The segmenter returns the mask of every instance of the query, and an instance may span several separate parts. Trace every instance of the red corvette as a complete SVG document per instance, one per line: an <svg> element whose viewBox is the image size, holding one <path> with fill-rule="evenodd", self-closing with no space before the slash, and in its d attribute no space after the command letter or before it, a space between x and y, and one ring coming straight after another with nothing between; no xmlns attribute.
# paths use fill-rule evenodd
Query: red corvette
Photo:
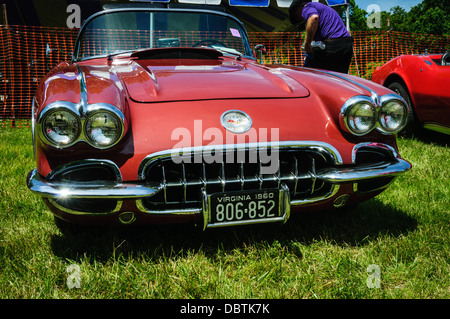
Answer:
<svg viewBox="0 0 450 319"><path fill-rule="evenodd" d="M213 10L165 8L103 10L89 18L80 30L72 61L61 63L42 80L33 102L33 137L37 167L27 178L28 188L42 197L58 221L91 224L173 223L192 222L204 228L271 222L286 222L292 212L324 210L351 205L374 197L386 188L399 174L409 170L411 165L398 154L395 134L403 128L407 119L408 107L402 98L382 86L356 77L319 70L258 63L250 47L246 31L238 20L225 13Z"/></svg>
<svg viewBox="0 0 450 319"><path fill-rule="evenodd" d="M395 58L375 70L372 77L372 81L385 86L391 89L403 97L408 103L412 109L410 121L411 124L417 123L429 129L450 135L450 52L444 54L422 55L404 55Z"/></svg>

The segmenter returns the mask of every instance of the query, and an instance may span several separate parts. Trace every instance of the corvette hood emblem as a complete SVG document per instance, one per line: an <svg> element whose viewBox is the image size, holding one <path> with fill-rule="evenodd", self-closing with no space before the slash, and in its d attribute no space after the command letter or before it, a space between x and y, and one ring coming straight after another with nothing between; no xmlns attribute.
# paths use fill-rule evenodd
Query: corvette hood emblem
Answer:
<svg viewBox="0 0 450 319"><path fill-rule="evenodd" d="M251 128L252 124L252 120L251 120L250 116L243 112L238 110L230 110L221 115L221 123L225 129L233 133L239 134L247 132Z"/></svg>

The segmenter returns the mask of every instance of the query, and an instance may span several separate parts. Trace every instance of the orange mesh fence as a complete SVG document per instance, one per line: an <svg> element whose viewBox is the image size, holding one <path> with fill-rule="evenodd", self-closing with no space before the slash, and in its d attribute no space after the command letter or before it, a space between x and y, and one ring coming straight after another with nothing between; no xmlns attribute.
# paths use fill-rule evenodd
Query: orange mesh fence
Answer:
<svg viewBox="0 0 450 319"><path fill-rule="evenodd" d="M405 54L443 53L450 48L450 36L438 36L400 32L376 31L353 31L352 35L354 39L354 54L349 73L363 78L370 79L375 68L397 56ZM302 66L305 54L301 49L303 38L301 33L295 32L283 32L261 33L254 32L249 34L250 40L252 44L261 43L265 45L268 53L264 58L264 63L285 64L298 66Z"/></svg>
<svg viewBox="0 0 450 319"><path fill-rule="evenodd" d="M77 35L77 30L71 29L28 26L0 26L0 127L12 126L29 128L30 124L32 99L41 78L59 62L70 59ZM350 68L350 74L370 79L375 68L393 58L403 54L443 53L450 48L450 36L437 36L396 32L377 31L363 32L353 31L352 35L355 42L354 56ZM249 32L251 47L257 44L264 44L268 52L264 57L264 62L271 64L284 64L298 66L302 66L305 55L301 48L303 41L303 34L298 32ZM127 41L132 46L141 40L139 35L122 32L114 36L120 41ZM91 53L96 51L97 40L87 44L83 49ZM98 36L98 43L104 45L103 41L110 41L111 36ZM167 38L177 38L175 34L165 34ZM149 39L148 35L143 34L142 38ZM181 43L181 45L193 45L190 43Z"/></svg>
<svg viewBox="0 0 450 319"><path fill-rule="evenodd" d="M32 100L40 80L46 73L60 61L67 60L71 56L77 33L76 31L70 29L38 27L32 26L0 26L0 127L9 126L28 127L31 116L31 108Z"/></svg>

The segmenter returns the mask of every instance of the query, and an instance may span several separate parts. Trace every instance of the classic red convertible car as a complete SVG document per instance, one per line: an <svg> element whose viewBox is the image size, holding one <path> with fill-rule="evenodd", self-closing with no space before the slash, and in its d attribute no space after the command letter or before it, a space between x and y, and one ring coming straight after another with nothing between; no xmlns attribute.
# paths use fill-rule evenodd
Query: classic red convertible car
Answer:
<svg viewBox="0 0 450 319"><path fill-rule="evenodd" d="M404 55L395 58L375 70L372 77L372 81L385 86L391 89L403 97L405 101L409 104L412 110L409 122L411 125L410 130L415 123L421 125L425 128L450 135L450 52L442 54Z"/></svg>
<svg viewBox="0 0 450 319"><path fill-rule="evenodd" d="M280 65L262 65L255 59L244 26L232 16L217 10L164 8L122 8L102 11L89 18L80 29L72 61L61 63L42 80L33 102L33 136L37 168L28 175L28 188L42 197L58 221L89 224L176 223L191 222L205 228L271 222L286 222L292 212L325 210L355 204L379 194L401 173L409 170L411 165L400 157L396 145L396 133L404 127L409 108L401 97L373 82L339 73Z"/></svg>

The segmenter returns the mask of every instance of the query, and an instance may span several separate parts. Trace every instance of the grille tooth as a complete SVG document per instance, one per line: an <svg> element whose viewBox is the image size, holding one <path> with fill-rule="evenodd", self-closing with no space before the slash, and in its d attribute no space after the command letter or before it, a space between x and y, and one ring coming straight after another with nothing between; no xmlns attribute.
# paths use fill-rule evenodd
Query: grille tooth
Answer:
<svg viewBox="0 0 450 319"><path fill-rule="evenodd" d="M297 193L298 179L299 181L298 172L298 161L296 156L294 156L293 159L293 165L291 174L293 177L295 182L294 183L294 194Z"/></svg>
<svg viewBox="0 0 450 319"><path fill-rule="evenodd" d="M263 182L264 178L263 180L262 169L262 163L260 162L258 162L258 175L259 185L259 189L262 189Z"/></svg>
<svg viewBox="0 0 450 319"><path fill-rule="evenodd" d="M185 166L184 162L181 163L182 173L182 178L181 182L183 185L183 203L186 203L186 196L187 188L186 173Z"/></svg>
<svg viewBox="0 0 450 319"><path fill-rule="evenodd" d="M167 184L165 174L165 168L163 164L161 163L162 180L162 185L164 193L164 203L167 204Z"/></svg>
<svg viewBox="0 0 450 319"><path fill-rule="evenodd" d="M221 175L218 179L220 180L222 187L222 192L225 192L226 179L225 174L225 165L222 161L221 166Z"/></svg>
<svg viewBox="0 0 450 319"><path fill-rule="evenodd" d="M148 182L161 184L163 190L156 195L145 199L141 202L148 211L160 211L174 209L200 209L202 205L202 190L206 190L208 194L223 192L243 190L251 190L269 188L281 188L284 183L290 191L290 198L294 201L300 201L324 197L334 189L332 184L318 180L317 175L318 170L329 168L335 164L329 153L322 154L323 149L297 148L285 148L287 149L271 150L278 153L277 172L270 174L264 174L264 169L269 163L263 163L254 149L239 150L237 156L232 157L225 148L222 154L224 161L217 163L199 162L197 152L180 163L175 163L170 156L161 156L156 160L148 157L142 177ZM232 158L234 161L226 162Z"/></svg>
<svg viewBox="0 0 450 319"><path fill-rule="evenodd" d="M244 172L244 164L242 161L239 166L240 166L240 170L239 177L238 177L240 181L241 190L244 190L245 179Z"/></svg>
<svg viewBox="0 0 450 319"><path fill-rule="evenodd" d="M314 192L317 178L315 166L315 159L313 157L309 156L309 158L311 161L311 171L309 172L311 176L312 184L311 190L311 194L315 193Z"/></svg>
<svg viewBox="0 0 450 319"><path fill-rule="evenodd" d="M276 178L278 182L278 184L277 188L280 189L281 183L281 173L280 160L278 160L277 163L278 167L277 165L277 171Z"/></svg>
<svg viewBox="0 0 450 319"><path fill-rule="evenodd" d="M202 177L201 179L203 184L203 188L206 190L207 189L207 185L206 170L206 165L203 161L202 166Z"/></svg>

